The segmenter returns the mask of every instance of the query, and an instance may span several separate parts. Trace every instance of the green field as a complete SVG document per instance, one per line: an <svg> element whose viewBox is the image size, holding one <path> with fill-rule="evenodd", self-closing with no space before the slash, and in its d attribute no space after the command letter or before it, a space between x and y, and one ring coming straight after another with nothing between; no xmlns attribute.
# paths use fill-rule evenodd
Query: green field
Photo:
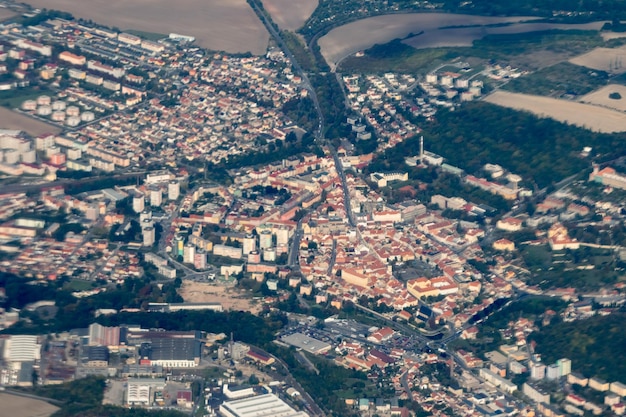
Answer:
<svg viewBox="0 0 626 417"><path fill-rule="evenodd" d="M67 283L64 285L63 289L73 291L82 291L89 290L94 288L93 283L92 281L81 280L75 279L77 280L72 280Z"/></svg>
<svg viewBox="0 0 626 417"><path fill-rule="evenodd" d="M164 38L166 38L169 36L164 34L144 31L130 29L123 31L125 32L142 38L148 40L153 41L157 41Z"/></svg>
<svg viewBox="0 0 626 417"><path fill-rule="evenodd" d="M405 44L398 38L383 45L376 45L365 51L365 57L349 57L340 64L340 72L360 72L373 73L389 71L400 72L413 72L424 74L455 58L467 59L477 58L485 62L494 61L528 69L537 69L554 64L604 44L599 34L593 31L569 31L552 30L517 34L490 35L473 42L473 47L460 47L425 49L415 49Z"/></svg>
<svg viewBox="0 0 626 417"><path fill-rule="evenodd" d="M36 99L40 96L45 94L48 95L54 95L54 93L46 89L38 87L24 87L26 88L12 89L14 90L4 91L0 91L0 106L1 106L13 109L14 108L19 108L23 102L27 100Z"/></svg>
<svg viewBox="0 0 626 417"><path fill-rule="evenodd" d="M580 96L586 94L607 84L608 78L608 74L602 71L595 71L590 69L565 62L563 62L537 71L533 73L512 80L503 87L503 89L514 92L554 97L558 98L564 95Z"/></svg>

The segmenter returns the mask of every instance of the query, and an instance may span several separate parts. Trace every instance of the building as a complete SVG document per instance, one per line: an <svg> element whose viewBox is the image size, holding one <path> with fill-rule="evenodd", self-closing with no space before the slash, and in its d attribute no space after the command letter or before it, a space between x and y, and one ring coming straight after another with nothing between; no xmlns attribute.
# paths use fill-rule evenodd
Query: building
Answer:
<svg viewBox="0 0 626 417"><path fill-rule="evenodd" d="M400 172L380 173L376 172L370 174L370 181L376 183L378 187L386 187L389 182L396 181L408 181L408 172Z"/></svg>
<svg viewBox="0 0 626 417"><path fill-rule="evenodd" d="M77 65L82 66L86 64L86 58L83 56L72 54L72 53L68 51L64 51L59 54L59 60L67 62L73 65Z"/></svg>
<svg viewBox="0 0 626 417"><path fill-rule="evenodd" d="M585 387L588 385L589 379L580 374L576 373L570 373L567 377L567 382L571 384L576 384Z"/></svg>
<svg viewBox="0 0 626 417"><path fill-rule="evenodd" d="M243 244L243 254L247 256L248 255L252 252L256 251L256 239L254 235L250 234L249 234L244 237Z"/></svg>
<svg viewBox="0 0 626 417"><path fill-rule="evenodd" d="M568 376L571 372L571 360L567 359L568 358L563 358L558 360L557 361L556 363L559 368L559 373L560 377Z"/></svg>
<svg viewBox="0 0 626 417"><path fill-rule="evenodd" d="M195 367L199 364L202 346L201 333L196 331L185 332L165 331L161 331L129 330L128 338L128 345L139 346L139 355L143 363L162 366L166 368L184 368Z"/></svg>
<svg viewBox="0 0 626 417"><path fill-rule="evenodd" d="M614 382L610 384L610 388L609 389L611 392L623 397L626 396L626 384L625 384L618 382Z"/></svg>
<svg viewBox="0 0 626 417"><path fill-rule="evenodd" d="M540 363L536 363L531 366L530 372L531 370L531 376L530 374L531 379L537 380L541 380L545 378L546 370L546 366Z"/></svg>
<svg viewBox="0 0 626 417"><path fill-rule="evenodd" d="M88 331L88 344L91 346L116 346L120 345L120 327L109 327L103 326L97 323L94 323L89 326Z"/></svg>
<svg viewBox="0 0 626 417"><path fill-rule="evenodd" d="M133 196L132 206L135 213L141 213L145 208L145 197L142 193L138 193Z"/></svg>
<svg viewBox="0 0 626 417"><path fill-rule="evenodd" d="M146 227L142 229L143 242L143 246L150 247L155 244L155 228L153 227Z"/></svg>
<svg viewBox="0 0 626 417"><path fill-rule="evenodd" d="M180 194L180 184L178 181L174 180L168 183L168 199L171 200L176 200L179 198Z"/></svg>
<svg viewBox="0 0 626 417"><path fill-rule="evenodd" d="M162 194L161 190L157 188L154 188L150 190L150 205L154 207L157 207L161 206L162 202Z"/></svg>
<svg viewBox="0 0 626 417"><path fill-rule="evenodd" d="M599 170L598 166L594 164L593 172L590 174L589 181L597 182L603 185L621 189L626 189L626 175L618 174L615 169L609 167Z"/></svg>
<svg viewBox="0 0 626 417"><path fill-rule="evenodd" d="M493 243L493 247L495 250L502 251L513 251L515 250L515 246L514 242L511 241L503 238L498 240Z"/></svg>
<svg viewBox="0 0 626 417"><path fill-rule="evenodd" d="M155 391L163 390L165 388L166 382L164 378L129 378L127 382L126 399L126 403L131 406L136 405L142 405L146 406L150 404Z"/></svg>
<svg viewBox="0 0 626 417"><path fill-rule="evenodd" d="M495 386L510 394L517 390L517 386L509 380L501 377L495 373L485 368L480 368L479 373L480 377Z"/></svg>
<svg viewBox="0 0 626 417"><path fill-rule="evenodd" d="M295 334L288 335L281 337L281 341L298 348L314 354L324 354L330 350L332 346L329 344L313 338L301 333L293 333Z"/></svg>
<svg viewBox="0 0 626 417"><path fill-rule="evenodd" d="M3 360L9 363L38 361L41 357L41 347L38 336L22 335L13 335L4 340Z"/></svg>
<svg viewBox="0 0 626 417"><path fill-rule="evenodd" d="M523 394L529 398L536 403L541 403L550 404L550 395L545 391L534 384L524 383L522 389Z"/></svg>
<svg viewBox="0 0 626 417"><path fill-rule="evenodd" d="M596 391L605 392L609 390L610 384L607 382L598 378L594 377L589 379L588 386Z"/></svg>
<svg viewBox="0 0 626 417"><path fill-rule="evenodd" d="M510 217L505 219L500 220L496 223L496 227L501 230L512 232L519 231L522 229L522 220L515 218Z"/></svg>
<svg viewBox="0 0 626 417"><path fill-rule="evenodd" d="M226 417L309 417L305 412L295 410L274 394L264 394L264 395L224 402L219 409L220 414Z"/></svg>
<svg viewBox="0 0 626 417"><path fill-rule="evenodd" d="M552 364L547 367L546 372L546 378L549 380L554 380L559 378L560 376L559 366L556 364Z"/></svg>

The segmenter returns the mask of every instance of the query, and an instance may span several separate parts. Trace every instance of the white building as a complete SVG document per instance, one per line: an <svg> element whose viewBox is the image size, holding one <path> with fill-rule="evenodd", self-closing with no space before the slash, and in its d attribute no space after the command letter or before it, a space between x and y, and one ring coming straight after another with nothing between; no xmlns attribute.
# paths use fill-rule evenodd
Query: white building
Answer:
<svg viewBox="0 0 626 417"><path fill-rule="evenodd" d="M133 211L135 211L135 213L141 213L145 208L145 196L142 194L135 194L133 198Z"/></svg>
<svg viewBox="0 0 626 417"><path fill-rule="evenodd" d="M145 227L147 228L143 228L142 232L143 236L143 246L145 246L149 247L155 244L155 231L154 227Z"/></svg>
<svg viewBox="0 0 626 417"><path fill-rule="evenodd" d="M309 417L305 412L295 410L274 394L267 394L243 399L223 402L219 409L220 413L226 417Z"/></svg>
<svg viewBox="0 0 626 417"><path fill-rule="evenodd" d="M169 182L168 187L168 199L171 200L176 200L179 198L180 194L180 183L174 180Z"/></svg>
<svg viewBox="0 0 626 417"><path fill-rule="evenodd" d="M150 205L156 207L160 206L162 203L162 193L160 189L154 189L150 190Z"/></svg>

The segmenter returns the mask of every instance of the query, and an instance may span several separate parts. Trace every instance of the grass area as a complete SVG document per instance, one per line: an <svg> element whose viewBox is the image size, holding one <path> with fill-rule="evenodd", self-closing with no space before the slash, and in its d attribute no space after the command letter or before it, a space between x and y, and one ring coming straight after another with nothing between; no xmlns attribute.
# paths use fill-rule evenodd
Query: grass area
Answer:
<svg viewBox="0 0 626 417"><path fill-rule="evenodd" d="M153 41L157 41L161 39L166 38L169 36L164 34L159 33L144 31L130 29L128 30L123 31L147 40Z"/></svg>
<svg viewBox="0 0 626 417"><path fill-rule="evenodd" d="M608 73L601 71L597 71L565 62L563 62L512 80L503 87L503 89L514 92L554 97L556 98L566 95L570 95L577 96L586 94L602 86L606 85L608 78Z"/></svg>
<svg viewBox="0 0 626 417"><path fill-rule="evenodd" d="M400 72L415 72L419 74L424 74L442 64L455 58L467 59L473 57L488 61L492 60L508 63L513 66L521 66L533 69L542 67L555 62L550 62L542 52L548 52L552 59L559 56L563 60L602 45L604 41L596 31L567 31L552 30L517 34L490 35L473 42L473 47L460 47L425 49L415 49L396 39L384 45L376 45L365 51L365 57L349 57L341 63L340 70L344 72L360 72L373 73L389 71Z"/></svg>
<svg viewBox="0 0 626 417"><path fill-rule="evenodd" d="M310 50L307 49L300 38L294 33L286 30L281 32L281 37L298 62L305 71L317 71L317 66L316 59Z"/></svg>
<svg viewBox="0 0 626 417"><path fill-rule="evenodd" d="M93 283L92 281L80 280L76 279L78 280L72 280L65 284L63 288L64 290L77 291L82 291L89 290L94 288Z"/></svg>
<svg viewBox="0 0 626 417"><path fill-rule="evenodd" d="M528 280L528 284L541 286L542 290L557 287L571 287L586 291L596 290L605 285L617 282L619 275L615 268L615 261L610 251L583 247L576 251L552 252L547 245L542 246L522 246L520 250L525 263L531 271L531 275ZM590 265L594 265L594 269L585 269Z"/></svg>
<svg viewBox="0 0 626 417"><path fill-rule="evenodd" d="M39 87L27 87L23 88L20 88L7 91L0 91L0 106L1 106L13 109L14 108L19 108L24 101L32 99L37 99L39 96L47 94L48 95L52 95L53 93L47 89L43 89Z"/></svg>
<svg viewBox="0 0 626 417"><path fill-rule="evenodd" d="M360 57L351 56L342 61L338 70L340 72L353 72L380 73L390 71L401 73L410 73L415 72L419 74L425 74L434 68L446 62L459 56L457 48L447 48L427 49L417 50L403 43L397 39L383 45L375 45L366 51L364 56ZM472 48L465 48L468 52Z"/></svg>

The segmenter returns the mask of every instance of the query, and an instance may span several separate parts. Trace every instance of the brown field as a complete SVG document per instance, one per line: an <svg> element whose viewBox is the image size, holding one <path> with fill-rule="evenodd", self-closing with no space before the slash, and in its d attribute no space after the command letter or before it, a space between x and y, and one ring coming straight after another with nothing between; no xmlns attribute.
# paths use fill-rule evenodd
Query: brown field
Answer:
<svg viewBox="0 0 626 417"><path fill-rule="evenodd" d="M523 16L511 17L495 17L468 15L440 13L409 13L378 16L360 20L334 29L320 39L319 44L323 55L331 67L344 58L358 51L366 49L376 44L382 44L397 38L406 38L410 33L417 34L423 31L419 36L411 37L404 42L416 48L427 48L461 46L471 46L473 41L490 34L520 33L553 29L576 29L599 30L604 22L596 22L587 24L571 25L540 23L531 23L536 17ZM498 23L513 23L509 26L495 27L486 27ZM455 28L450 26L465 26Z"/></svg>
<svg viewBox="0 0 626 417"><path fill-rule="evenodd" d="M11 10L4 8L0 8L0 21L3 21L12 17L15 16L15 12L14 14Z"/></svg>
<svg viewBox="0 0 626 417"><path fill-rule="evenodd" d="M256 314L260 311L260 305L254 304L252 299L243 292L231 287L222 286L211 283L203 283L191 281L184 281L179 293L186 302L217 302L222 304L224 310L240 311L249 311Z"/></svg>
<svg viewBox="0 0 626 417"><path fill-rule="evenodd" d="M622 85L610 84L592 92L580 98L579 101L583 103L587 103L626 112L626 86ZM609 98L609 95L615 92L619 93L623 98L617 100Z"/></svg>
<svg viewBox="0 0 626 417"><path fill-rule="evenodd" d="M26 0L25 2L34 6L67 11L80 18L90 19L100 24L117 27L123 30L131 29L149 32L167 34L171 32L194 36L198 45L205 48L233 53L250 52L257 55L264 54L268 45L269 35L265 28L245 0L92 0L86 1L64 0Z"/></svg>
<svg viewBox="0 0 626 417"><path fill-rule="evenodd" d="M3 404L0 408L0 417L48 417L58 410L58 407L52 405L44 401L32 399L0 392L0 404Z"/></svg>
<svg viewBox="0 0 626 417"><path fill-rule="evenodd" d="M265 9L271 16L274 22L282 29L294 31L303 26L303 25L311 15L318 5L318 0L261 0Z"/></svg>
<svg viewBox="0 0 626 417"><path fill-rule="evenodd" d="M9 129L22 130L33 136L37 136L46 133L57 134L62 130L55 126L36 120L3 107L0 107L0 129Z"/></svg>
<svg viewBox="0 0 626 417"><path fill-rule="evenodd" d="M626 72L626 46L622 46L617 48L596 48L586 53L570 59L569 62L573 64L614 74L620 74Z"/></svg>
<svg viewBox="0 0 626 417"><path fill-rule="evenodd" d="M539 96L497 91L487 97L485 101L505 107L528 111L540 117L549 117L561 122L571 124L594 131L606 133L610 133L626 131L626 114L618 111L599 106Z"/></svg>

